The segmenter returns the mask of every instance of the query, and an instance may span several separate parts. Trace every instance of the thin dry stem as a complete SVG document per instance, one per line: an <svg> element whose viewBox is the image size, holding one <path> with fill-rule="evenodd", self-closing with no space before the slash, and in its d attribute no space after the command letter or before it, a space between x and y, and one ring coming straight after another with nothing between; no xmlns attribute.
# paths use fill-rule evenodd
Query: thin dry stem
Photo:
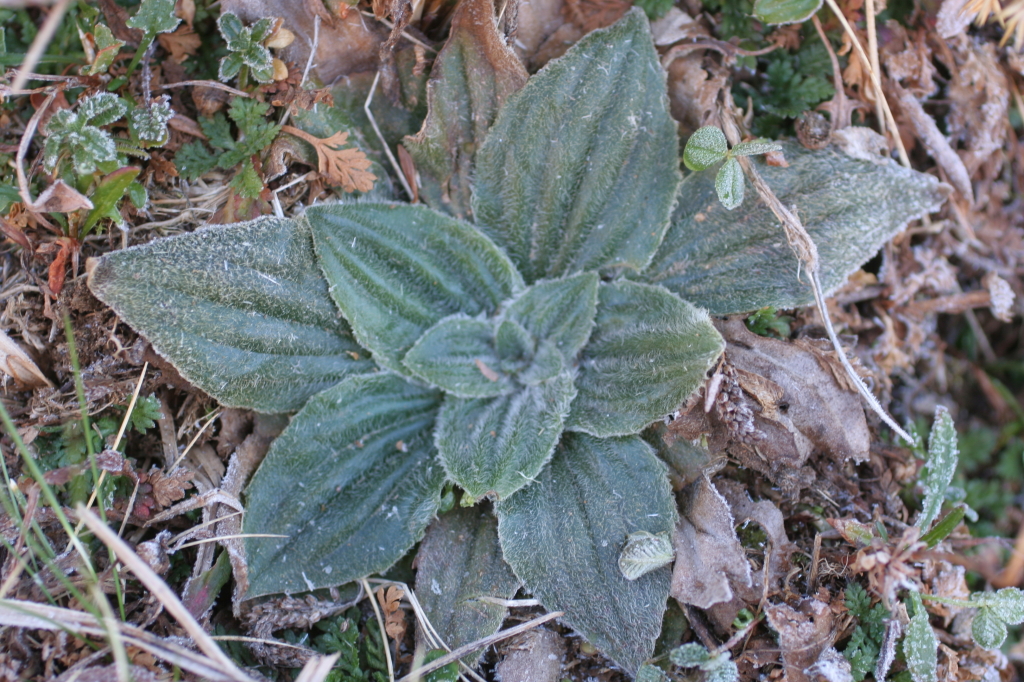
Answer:
<svg viewBox="0 0 1024 682"><path fill-rule="evenodd" d="M50 12L33 41L11 87L16 91L23 88L28 79L30 74L38 63L63 18L71 0L59 0Z"/></svg>
<svg viewBox="0 0 1024 682"><path fill-rule="evenodd" d="M403 173L399 164L392 153L379 127L371 110L371 104L379 83L380 75L379 69L376 74L368 96L364 105L364 110L380 142L391 165L411 202L415 196Z"/></svg>
<svg viewBox="0 0 1024 682"><path fill-rule="evenodd" d="M375 614L380 630L388 671L389 678L390 682L394 682L394 668L388 642L388 637L382 616L374 595L365 579L361 580L363 588L369 596L369 600Z"/></svg>
<svg viewBox="0 0 1024 682"><path fill-rule="evenodd" d="M884 119L888 124L902 164L905 168L910 168L910 161L898 131L896 123L882 89L879 73L872 67L871 62L852 27L838 6L835 0L827 0L829 7L841 22L853 45L868 72L875 90L876 98L882 105L884 113Z"/></svg>
<svg viewBox="0 0 1024 682"><path fill-rule="evenodd" d="M866 21L868 41L868 54L872 70L876 73L881 73L878 49L876 22L875 0L866 0L865 7ZM876 117L879 122L880 131L884 136L887 127L882 106L883 96L877 96L875 104L876 110ZM893 129L893 134L898 136L898 130Z"/></svg>

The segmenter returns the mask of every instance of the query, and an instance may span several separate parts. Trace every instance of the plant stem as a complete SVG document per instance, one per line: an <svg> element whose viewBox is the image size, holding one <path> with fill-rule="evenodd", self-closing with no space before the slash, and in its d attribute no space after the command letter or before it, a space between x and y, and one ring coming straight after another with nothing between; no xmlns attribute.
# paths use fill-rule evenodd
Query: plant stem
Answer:
<svg viewBox="0 0 1024 682"><path fill-rule="evenodd" d="M143 38L138 48L123 77L126 81L131 75L144 55L146 54L155 37L156 34L146 33Z"/></svg>

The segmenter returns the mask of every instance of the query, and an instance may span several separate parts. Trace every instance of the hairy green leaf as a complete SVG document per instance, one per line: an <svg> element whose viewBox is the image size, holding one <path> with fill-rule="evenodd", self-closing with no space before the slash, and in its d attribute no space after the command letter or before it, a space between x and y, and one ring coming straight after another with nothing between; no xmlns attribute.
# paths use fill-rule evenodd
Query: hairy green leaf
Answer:
<svg viewBox="0 0 1024 682"><path fill-rule="evenodd" d="M928 530L940 511L949 485L956 471L959 453L957 435L953 421L946 408L940 405L936 409L935 418L929 439L928 458L921 476L921 484L925 492L921 513L916 524L923 532Z"/></svg>
<svg viewBox="0 0 1024 682"><path fill-rule="evenodd" d="M509 95L523 87L528 74L497 28L493 4L488 0L468 0L458 4L452 17L452 24L448 41L435 60L427 88L428 113L421 130L414 136L405 137L404 144L415 162L420 181L420 195L433 208L447 211L461 218L470 218L471 182L477 149L483 142L498 110Z"/></svg>
<svg viewBox="0 0 1024 682"><path fill-rule="evenodd" d="M471 225L417 205L363 203L310 207L303 218L311 225L318 255L331 288L331 295L353 327L357 340L373 352L378 363L404 375L409 372L400 360L427 329L449 315L460 313L470 316L494 312L498 305L523 287L521 277L506 255Z"/></svg>
<svg viewBox="0 0 1024 682"><path fill-rule="evenodd" d="M639 531L630 535L619 557L619 567L625 577L630 580L634 580L645 574L671 563L674 556L674 551L668 533L661 533L654 535L645 531Z"/></svg>
<svg viewBox="0 0 1024 682"><path fill-rule="evenodd" d="M654 49L647 22L641 10L633 9L611 28L594 31L575 44L562 58L552 61L504 104L477 158L473 207L478 226L508 252L527 281L613 266L643 269L660 243L680 178L674 151L678 146L675 123L669 115L664 73Z"/></svg>
<svg viewBox="0 0 1024 682"><path fill-rule="evenodd" d="M823 0L756 0L753 8L755 17L760 21L767 24L778 25L800 23L808 19L820 9Z"/></svg>
<svg viewBox="0 0 1024 682"><path fill-rule="evenodd" d="M567 366L571 366L577 354L586 342L593 328L596 311L599 279L595 272L587 272L557 280L541 280L530 286L505 308L503 317L517 322L538 340L551 341L560 350Z"/></svg>
<svg viewBox="0 0 1024 682"><path fill-rule="evenodd" d="M141 30L148 35L153 35L173 31L182 20L175 15L175 0L142 0L138 10L135 15L126 21L127 26Z"/></svg>
<svg viewBox="0 0 1024 682"><path fill-rule="evenodd" d="M95 75L106 73L116 57L120 49L124 46L126 42L116 39L111 31L105 24L98 22L92 27L92 32L95 43L96 53L94 60L84 74L89 75Z"/></svg>
<svg viewBox="0 0 1024 682"><path fill-rule="evenodd" d="M741 142L732 148L731 152L733 156L749 156L765 154L782 150L782 146L779 144L770 140L760 138L745 142Z"/></svg>
<svg viewBox="0 0 1024 682"><path fill-rule="evenodd" d="M538 385L522 387L514 393L494 398L470 399L447 396L438 418L436 440L443 464L450 478L476 500L491 494L503 500L533 480L550 458L561 434L564 421L575 393L571 374L565 372Z"/></svg>
<svg viewBox="0 0 1024 682"><path fill-rule="evenodd" d="M695 131L687 141L684 149L683 160L685 166L692 171L702 171L707 169L726 158L728 151L728 146L726 138L722 130L715 126L704 126Z"/></svg>
<svg viewBox="0 0 1024 682"><path fill-rule="evenodd" d="M930 624L928 614L924 607L920 594L915 590L910 590L908 596L913 607L913 615L908 626L903 643L903 650L910 673L914 682L935 682L937 678L937 655L939 642Z"/></svg>
<svg viewBox="0 0 1024 682"><path fill-rule="evenodd" d="M635 433L678 408L701 383L705 374L724 348L724 343L705 312L693 306L661 287L625 281L600 286L596 324L589 342L581 354L576 384L578 391L566 428L585 432L602 437Z"/></svg>
<svg viewBox="0 0 1024 682"><path fill-rule="evenodd" d="M245 26L235 14L225 11L218 19L218 27L230 53L227 57L221 59L218 76L220 80L227 81L237 75L243 65L248 66L255 79L265 83L273 80L272 54L262 43L269 35L274 26L270 18L262 18L250 26Z"/></svg>
<svg viewBox="0 0 1024 682"><path fill-rule="evenodd" d="M663 670L655 665L651 664L644 664L639 669L635 677L635 682L669 682L669 678Z"/></svg>
<svg viewBox="0 0 1024 682"><path fill-rule="evenodd" d="M429 526L417 553L416 594L431 624L447 645L453 649L493 634L499 629L507 611L506 607L491 602L481 601L482 597L511 599L521 584L503 558L497 535L497 523L493 516L474 508L459 508L443 515ZM462 660L474 666L485 650L480 650Z"/></svg>
<svg viewBox="0 0 1024 682"><path fill-rule="evenodd" d="M352 376L310 399L275 442L246 490L245 534L279 534L287 537L246 537L250 583L246 597L283 592L291 593L338 585L388 568L419 540L438 508L444 476L432 444L432 427L441 398L439 391L417 387L392 374Z"/></svg>
<svg viewBox="0 0 1024 682"><path fill-rule="evenodd" d="M405 356L403 363L413 374L455 396L466 398L492 397L511 392L514 388L511 377L501 370L501 361L494 348L494 326L491 322L478 320L461 315L454 315L444 319L426 331Z"/></svg>
<svg viewBox="0 0 1024 682"><path fill-rule="evenodd" d="M1002 646L1008 634L1007 624L997 616L990 608L980 608L972 621L972 637L978 646L988 649L997 649Z"/></svg>
<svg viewBox="0 0 1024 682"><path fill-rule="evenodd" d="M630 534L642 530L655 534L672 531L676 520L676 508L663 464L655 457L650 447L637 437L599 439L583 434L565 434L555 456L536 482L496 505L499 522L499 536L506 560L526 586L548 610L564 610L563 620L631 674L652 654L669 591L670 572L664 567L630 582L618 568L619 553Z"/></svg>
<svg viewBox="0 0 1024 682"><path fill-rule="evenodd" d="M167 125L175 114L170 105L170 96L164 95L155 99L148 105L139 105L129 113L128 122L130 131L143 146L162 146L167 140L169 136Z"/></svg>
<svg viewBox="0 0 1024 682"><path fill-rule="evenodd" d="M994 593L984 593L985 600L997 617L1010 624L1019 624L1024 622L1024 591L1013 587L1009 587L998 590Z"/></svg>
<svg viewBox="0 0 1024 682"><path fill-rule="evenodd" d="M696 643L686 643L672 650L669 655L669 659L673 665L685 668L699 667L711 659L709 651L703 645Z"/></svg>
<svg viewBox="0 0 1024 682"><path fill-rule="evenodd" d="M110 133L100 128L124 116L128 105L119 97L111 93L100 93L81 99L76 111L62 109L53 114L47 126L47 137L44 147L44 167L53 171L62 153L69 154L78 175L89 175L95 172L99 165L117 160L116 146Z"/></svg>
<svg viewBox="0 0 1024 682"><path fill-rule="evenodd" d="M689 301L719 315L747 312L771 305L782 309L813 303L813 295L805 274L798 279L799 262L787 243L780 224L751 187L742 206L731 213L717 203L713 177L703 173L693 173L684 180L668 234L643 278L660 283ZM819 250L821 281L828 295L910 221L940 207L949 191L934 178L881 159L876 163L855 159L834 148L813 152L793 143L782 143L790 168L769 167L754 159L762 176L785 206L793 205Z"/></svg>
<svg viewBox="0 0 1024 682"><path fill-rule="evenodd" d="M723 207L730 211L738 207L743 203L745 182L744 174L736 158L728 158L716 174L715 186L718 197Z"/></svg>
<svg viewBox="0 0 1024 682"><path fill-rule="evenodd" d="M88 262L89 285L94 294L151 342L155 350L170 361L184 377L226 405L272 412L296 411L311 396L352 373L369 371L373 366L337 312L315 258L309 228L289 220L264 218L247 223L212 227L192 233L115 252Z"/></svg>
<svg viewBox="0 0 1024 682"><path fill-rule="evenodd" d="M1001 646L1008 633L1007 625L1015 625L1024 622L1024 592L1017 588L1002 588L996 592L971 593L969 603L978 607L978 611L972 623L972 634L977 644L985 648L997 648Z"/></svg>

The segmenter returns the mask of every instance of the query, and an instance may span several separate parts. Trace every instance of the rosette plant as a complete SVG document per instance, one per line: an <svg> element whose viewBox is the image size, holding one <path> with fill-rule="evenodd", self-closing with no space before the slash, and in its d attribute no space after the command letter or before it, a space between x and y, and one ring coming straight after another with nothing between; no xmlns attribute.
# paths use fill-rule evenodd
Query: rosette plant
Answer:
<svg viewBox="0 0 1024 682"><path fill-rule="evenodd" d="M697 173L682 181L676 125L669 114L665 78L642 11L634 10L609 29L594 32L529 79L497 33L490 2L466 0L481 12L457 11L450 40L435 63L423 132L408 140L429 206L361 201L311 207L295 219L270 218L211 228L110 254L90 264L90 287L191 381L225 405L294 415L245 490L245 533L279 535L247 538L248 598L336 586L391 567L420 540L430 523L468 524L450 553L465 552L474 570L458 573L453 589L509 598L522 586L625 669L634 673L653 650L670 588L666 556L638 569L645 556L630 556L629 579L618 565L623 548L647 537L662 547L678 516L665 465L639 433L674 410L697 389L725 346L708 316L811 301L781 230L753 193L731 213L717 204L713 178ZM910 219L939 206L944 195L936 180L885 162L855 161L834 150L812 154L787 145L791 168L762 171L784 201L795 204L819 245L827 287L835 287ZM475 602L453 637L472 638L500 626L504 607ZM419 597L425 604L448 589L435 580ZM454 496L464 506L481 503L482 512L449 511ZM450 609L468 608L453 597Z"/></svg>

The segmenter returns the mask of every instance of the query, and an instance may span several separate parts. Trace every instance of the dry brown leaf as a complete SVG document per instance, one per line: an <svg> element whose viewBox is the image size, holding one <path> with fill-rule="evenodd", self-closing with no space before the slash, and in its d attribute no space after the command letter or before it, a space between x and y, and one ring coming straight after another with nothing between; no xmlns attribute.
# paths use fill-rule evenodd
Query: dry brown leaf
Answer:
<svg viewBox="0 0 1024 682"><path fill-rule="evenodd" d="M45 213L54 212L67 213L82 209L93 209L93 204L89 199L75 189L66 184L63 180L57 180L55 183L46 188L32 204L32 209L38 212Z"/></svg>
<svg viewBox="0 0 1024 682"><path fill-rule="evenodd" d="M835 634L832 627L834 618L829 605L812 597L802 601L796 610L786 604L770 604L765 610L770 625L779 634L779 642L786 674L789 682L812 682L812 677L805 672L817 663L822 654L832 645Z"/></svg>
<svg viewBox="0 0 1024 682"><path fill-rule="evenodd" d="M195 476L195 472L179 467L169 475L158 469L150 473L149 482L152 487L152 495L159 507L169 507L173 502L183 499L185 495L185 491L192 488L191 479Z"/></svg>
<svg viewBox="0 0 1024 682"><path fill-rule="evenodd" d="M311 144L317 152L319 165L319 172L328 183L334 186L341 186L344 191L349 192L359 191L366 192L372 190L374 181L378 178L368 170L372 164L363 151L356 148L343 149L339 148L347 142L348 132L338 132L328 138L321 139L292 126L285 125L282 130Z"/></svg>
<svg viewBox="0 0 1024 682"><path fill-rule="evenodd" d="M405 591L393 585L388 587L387 592L382 585L375 593L384 613L385 627L386 634L396 641L401 641L404 637L407 625L404 612L401 608L400 603Z"/></svg>
<svg viewBox="0 0 1024 682"><path fill-rule="evenodd" d="M194 56L201 45L201 39L189 25L183 25L171 33L158 34L158 39L161 46L171 54L171 59L178 63L182 63L190 56Z"/></svg>
<svg viewBox="0 0 1024 682"><path fill-rule="evenodd" d="M751 583L750 568L734 528L734 520L727 502L705 475L683 491L680 519L673 536L673 545L676 552L676 560L672 577L671 596L681 603L690 604L705 609L717 604L730 601L733 597L733 586L749 587Z"/></svg>

